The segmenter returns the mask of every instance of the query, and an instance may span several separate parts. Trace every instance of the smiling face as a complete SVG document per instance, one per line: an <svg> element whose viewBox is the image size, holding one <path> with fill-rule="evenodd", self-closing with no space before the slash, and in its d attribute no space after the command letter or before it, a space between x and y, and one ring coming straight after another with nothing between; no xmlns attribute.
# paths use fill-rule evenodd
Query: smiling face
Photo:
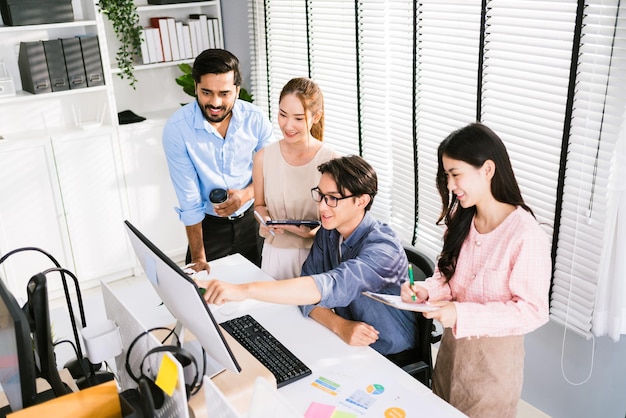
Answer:
<svg viewBox="0 0 626 418"><path fill-rule="evenodd" d="M468 208L477 205L487 197L491 197L491 180L494 168L492 160L488 160L479 168L460 160L456 160L443 155L442 160L444 170L446 174L448 190L455 195L460 205L464 208Z"/></svg>
<svg viewBox="0 0 626 418"><path fill-rule="evenodd" d="M278 123L285 140L291 142L308 141L311 127L316 121L315 117L309 110L305 111L304 107L301 101L294 93L284 95L280 101L279 108Z"/></svg>
<svg viewBox="0 0 626 418"><path fill-rule="evenodd" d="M360 195L338 200L336 207L330 207L323 198L318 204L319 213L323 228L328 230L337 229L344 239L347 239L361 221L365 213L365 208L370 200L370 195ZM339 198L353 195L349 190L344 190L342 196L334 179L329 173L323 173L318 184L318 188L321 194L332 196Z"/></svg>
<svg viewBox="0 0 626 418"><path fill-rule="evenodd" d="M234 104L239 92L239 87L234 84L234 71L221 74L206 74L201 77L200 82L196 84L196 89L197 101L204 115L205 119L211 123L220 123L227 119L231 114Z"/></svg>

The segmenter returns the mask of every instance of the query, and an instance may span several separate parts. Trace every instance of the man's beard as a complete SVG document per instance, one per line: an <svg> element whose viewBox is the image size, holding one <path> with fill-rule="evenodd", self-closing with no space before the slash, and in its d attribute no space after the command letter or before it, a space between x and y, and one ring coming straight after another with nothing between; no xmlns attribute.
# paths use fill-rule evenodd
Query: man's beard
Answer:
<svg viewBox="0 0 626 418"><path fill-rule="evenodd" d="M202 106L197 98L197 102L206 120L211 123L219 123L223 121L232 114L232 107L229 109L223 106L217 107L213 107L209 105ZM224 112L222 115L214 116L210 114L208 109L219 109Z"/></svg>

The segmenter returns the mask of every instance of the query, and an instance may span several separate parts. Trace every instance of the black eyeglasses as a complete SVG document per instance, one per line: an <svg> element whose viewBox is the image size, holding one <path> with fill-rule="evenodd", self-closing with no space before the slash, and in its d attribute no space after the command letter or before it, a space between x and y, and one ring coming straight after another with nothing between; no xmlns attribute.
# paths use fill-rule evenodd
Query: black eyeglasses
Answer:
<svg viewBox="0 0 626 418"><path fill-rule="evenodd" d="M338 201L352 197L355 195L346 196L338 198L334 196L321 193L320 189L316 187L311 189L311 193L313 200L319 203L323 198L327 206L334 208L338 206Z"/></svg>

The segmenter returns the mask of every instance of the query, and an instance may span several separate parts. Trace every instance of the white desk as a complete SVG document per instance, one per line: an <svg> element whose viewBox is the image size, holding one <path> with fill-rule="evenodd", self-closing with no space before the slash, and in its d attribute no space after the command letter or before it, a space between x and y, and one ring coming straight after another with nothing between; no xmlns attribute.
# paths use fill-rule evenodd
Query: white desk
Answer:
<svg viewBox="0 0 626 418"><path fill-rule="evenodd" d="M248 300L240 303L230 303L212 310L218 323L245 314L250 314L267 329L312 370L311 375L281 388L279 392L292 403L296 410L304 415L313 402L325 405L334 405L337 411L352 413L357 416L394 418L423 416L442 417L463 417L466 416L435 395L426 387L369 347L350 347L328 329L310 318L305 318L297 307ZM239 254L212 261L210 277L233 283L240 283L272 279ZM168 321L155 324L155 315L145 311L138 314L140 320L147 320L146 326L162 325ZM148 292L141 292L149 298L157 295L148 296ZM135 299L139 293L133 292ZM359 407L354 402L365 405Z"/></svg>

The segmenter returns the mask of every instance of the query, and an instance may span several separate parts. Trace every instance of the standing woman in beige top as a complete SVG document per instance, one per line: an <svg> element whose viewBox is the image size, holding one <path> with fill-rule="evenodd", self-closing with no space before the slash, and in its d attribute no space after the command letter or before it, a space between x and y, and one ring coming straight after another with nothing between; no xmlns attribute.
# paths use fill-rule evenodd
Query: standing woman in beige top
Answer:
<svg viewBox="0 0 626 418"><path fill-rule="evenodd" d="M284 86L279 99L278 123L283 136L281 140L270 144L255 154L253 168L253 180L255 199L255 209L263 219L286 220L319 220L318 205L311 197L311 189L317 185L321 174L317 169L320 164L338 156L330 146L323 143L324 115L323 95L318 85L308 78L294 78ZM267 274L278 280L300 276L302 265L308 254L318 228L290 225L265 227L261 224L259 232L265 239L263 247L261 268Z"/></svg>

